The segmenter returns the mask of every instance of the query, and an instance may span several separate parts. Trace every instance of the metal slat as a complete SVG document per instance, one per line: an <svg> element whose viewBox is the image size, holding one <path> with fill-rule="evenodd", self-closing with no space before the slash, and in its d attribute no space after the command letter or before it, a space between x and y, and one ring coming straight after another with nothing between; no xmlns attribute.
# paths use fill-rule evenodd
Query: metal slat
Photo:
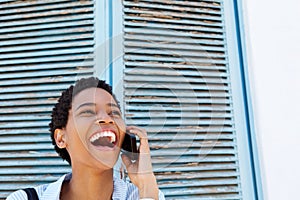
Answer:
<svg viewBox="0 0 300 200"><path fill-rule="evenodd" d="M0 136L1 142L0 140L0 144L7 144L16 143L16 141L21 142L27 143L30 142L42 143L46 142L50 142L50 131L48 137L45 135L41 135L35 134L29 135L11 136ZM1 157L2 158L6 156L2 153L0 153Z"/></svg>
<svg viewBox="0 0 300 200"><path fill-rule="evenodd" d="M174 36L155 35L152 35L152 37L148 36L137 35L133 34L126 34L125 36L124 34L124 39L130 41L134 40L135 41L144 41L163 42L167 42L174 43L175 41L179 43L188 44L209 45L207 46L220 45L225 45L225 43L223 40L217 39L206 39L186 37L181 37L180 35L176 37ZM128 48L124 49L127 50L127 49Z"/></svg>
<svg viewBox="0 0 300 200"><path fill-rule="evenodd" d="M0 85L4 86L8 86L19 85L17 86L26 85L32 85L44 83L50 83L67 82L73 80L73 78L65 76L67 75L80 74L85 74L92 73L94 69L88 68L72 68L74 69L68 68L70 69L63 69L49 70L45 69L43 70L39 70L20 72L15 73L15 72L6 73L0 77ZM21 79L16 84L15 82L16 78L17 79ZM37 78L35 79L31 80L33 79L31 78Z"/></svg>
<svg viewBox="0 0 300 200"><path fill-rule="evenodd" d="M12 135L29 134L47 134L45 135L49 136L49 127L38 127L28 128L20 127L22 128L14 129L1 129L1 135Z"/></svg>
<svg viewBox="0 0 300 200"><path fill-rule="evenodd" d="M37 44L17 46L16 48L16 46L10 47L12 46L6 47L1 47L0 52L1 53L7 53L11 52L15 54L19 54L16 52L20 52L29 51L28 55L24 54L20 54L20 55L33 56L34 52L33 54L32 48L33 49L36 51L40 51L41 54L43 52L39 50L47 50L47 53L49 50L49 56L50 54L52 49L73 49L77 48L79 49L83 47L90 46L91 49L95 43L91 40L86 40L86 37L84 42L83 40L77 41L67 41L64 39L60 38L63 41L59 43L46 43L42 45L39 43L43 43L44 41L42 40ZM8 58L6 54L5 56L2 56L2 58ZM11 55L10 55L10 57L15 57ZM74 54L76 51L75 49Z"/></svg>
<svg viewBox="0 0 300 200"><path fill-rule="evenodd" d="M161 29L162 27L165 29L180 30L188 30L192 31L201 29L202 32L204 32L212 34L218 34L223 33L217 28L208 28L204 26L200 26L184 25L180 24L180 25L171 24L167 23L163 24L163 26L160 24L152 23L146 23L143 21L138 21L134 20L133 22L130 21L123 23L127 26L132 28L133 27L143 28L145 29L149 28L150 29L154 29L156 28Z"/></svg>
<svg viewBox="0 0 300 200"><path fill-rule="evenodd" d="M205 132L203 129L203 134L199 134L199 129L197 132L197 126L187 126L191 129L193 129L193 132L187 132L189 129L178 131L177 132L175 127L172 132L168 133L165 129L160 129L160 131L148 131L151 133L157 133L153 135L149 134L149 138L152 142L154 140L161 141L165 141L165 145L173 144L178 146L185 147L185 146L179 144L186 144L190 145L194 142L197 142L204 145L204 147L208 146L212 146L216 145L224 140L224 143L232 144L232 140L233 141L235 136L232 134L225 134L223 133L219 130L214 133L209 132L211 128L215 128L212 126L207 128ZM183 142L185 141L190 141L188 142ZM234 145L231 147L235 147ZM226 126L223 127L226 128ZM164 145L159 145L162 146Z"/></svg>
<svg viewBox="0 0 300 200"><path fill-rule="evenodd" d="M67 56L73 54L80 54L89 53L93 52L93 48L92 46L90 47L82 47L63 49L58 49L43 51L33 51L29 52L15 53L17 52L8 55L2 54L0 56L0 60L5 59L19 59L32 57L31 58L37 57L37 58L41 57L52 56L59 56L63 55Z"/></svg>
<svg viewBox="0 0 300 200"><path fill-rule="evenodd" d="M142 2L136 3L137 2L124 1L124 6L127 7L131 7L133 10L137 8L145 9L149 10L153 9L154 10L167 11L165 10L178 12L178 11L186 13L195 13L199 15L205 14L210 15L215 15L220 13L220 8L215 11L214 9L210 9L207 7L198 7L182 6L178 6L175 4L164 4L160 3L156 4L152 2L146 3Z"/></svg>
<svg viewBox="0 0 300 200"><path fill-rule="evenodd" d="M44 11L57 10L61 9L66 10L64 9L70 8L84 6L93 6L92 2L90 1L71 2L59 2L59 1L54 4L46 4L46 2L43 3L38 6L32 6L32 2L29 3L31 4L26 4L31 6L29 7L22 7L21 9L19 5L17 8L7 8L1 11L0 16L3 15L14 14L19 13L17 14L24 13L30 13Z"/></svg>
<svg viewBox="0 0 300 200"><path fill-rule="evenodd" d="M166 155L167 156L171 156L182 155L189 156L194 155L198 156L205 155L209 153L211 155L220 155L220 156L224 154L225 155L234 155L236 152L234 150L230 149L219 149L213 148L205 150L204 151L201 147L199 148L195 148L191 146L189 146L182 148L178 145L177 148L173 148L169 146L168 145L166 149L155 150L157 151L153 150L151 153L151 156L159 156L162 154Z"/></svg>
<svg viewBox="0 0 300 200"><path fill-rule="evenodd" d="M199 104L206 104L204 105L211 104L221 104L225 105L228 104L232 104L231 100L222 100L206 98L198 99L180 98L176 97L170 98L162 98L164 97L158 98L153 98L137 98L125 99L125 103L129 103L132 105L137 104L135 105L143 103L144 104L180 104L178 105L185 104L198 104L198 106L200 106Z"/></svg>
<svg viewBox="0 0 300 200"><path fill-rule="evenodd" d="M10 15L1 16L0 21L12 21L25 19L38 18L48 18L54 16L65 16L77 14L79 15L81 14L93 12L93 7L85 8L73 7L71 8L64 9L58 10L54 10L42 12L38 12L24 13L19 13L15 15L12 14Z"/></svg>
<svg viewBox="0 0 300 200"><path fill-rule="evenodd" d="M1 115L0 123L2 122L13 123L21 121L42 121L46 120L49 121L50 119L49 113L48 115L43 114L39 113L41 114L36 113L36 115L30 117L30 119L29 119L27 114L14 114L14 113L10 115ZM52 103L51 105L53 105Z"/></svg>
<svg viewBox="0 0 300 200"><path fill-rule="evenodd" d="M191 67L189 62L185 62L190 65L184 68L176 67L176 64L174 64L175 67L173 68L173 63L170 63L164 67L153 67L151 66L151 62L145 62L144 66L136 67L128 66L126 70L123 71L128 75L145 75L149 74L149 76L157 75L166 76L175 76L175 77L179 76L179 78L194 77L203 78L201 79L208 78L221 78L225 79L226 78L230 76L222 70L214 69L213 65L211 68L204 69L200 67L196 66L192 66ZM134 77L138 78L137 76Z"/></svg>
<svg viewBox="0 0 300 200"><path fill-rule="evenodd" d="M173 69L193 69L199 71L204 71L208 70L215 71L220 70L225 71L226 69L226 65L217 65L210 63L209 63L206 65L201 65L198 63L193 63L186 61L187 62L173 63L163 63L147 61L143 62L137 61L132 62L130 61L126 61L126 66L131 69L132 68L141 67L149 67L154 68L159 70L162 69L166 68Z"/></svg>
<svg viewBox="0 0 300 200"><path fill-rule="evenodd" d="M219 179L207 180L191 181L187 180L173 181L169 181L165 183L160 182L160 186L162 189L173 188L181 188L183 184L186 187L196 187L200 186L201 187L216 186L221 186L219 187L230 185L238 185L236 178L228 178L226 179ZM170 186L171 185L173 186Z"/></svg>
<svg viewBox="0 0 300 200"><path fill-rule="evenodd" d="M189 172L181 173L158 173L157 175L157 179L159 180L167 178L167 180L174 180L172 181L181 180L185 180L203 178L201 179L214 178L228 178L235 177L239 175L237 171L236 173L236 170L225 170L221 171L221 170L219 171L202 171L201 173L197 172L193 172L187 173Z"/></svg>
<svg viewBox="0 0 300 200"><path fill-rule="evenodd" d="M216 98L229 98L230 96L228 93L220 91L201 91L193 90L193 92L192 92L189 90L174 90L167 92L168 91L157 90L151 91L151 93L146 89L139 88L138 90L134 89L128 89L126 95L126 96L137 97L151 96L168 97L172 94L177 96L181 98L188 98L186 97L195 98L207 97ZM145 82L150 82L152 78L146 77L144 78ZM175 82L176 80L174 79L173 81L172 78L170 82ZM164 82L163 80L162 83Z"/></svg>
<svg viewBox="0 0 300 200"><path fill-rule="evenodd" d="M165 97L175 96L180 99L185 98L205 98L209 97L210 98L221 99L230 98L230 97L226 91L219 91L215 90L211 91L187 90L174 90L170 91L164 90L157 90L150 93L148 89L139 88L138 90L129 88L127 93L126 96L134 98L144 98L148 96L152 96L154 95L157 97L162 97L167 98ZM170 82L174 82L176 81L172 81ZM164 82L160 83L163 84L163 83ZM195 109L197 109L196 106Z"/></svg>
<svg viewBox="0 0 300 200"><path fill-rule="evenodd" d="M2 151L27 151L42 150L46 150L53 149L53 145L48 142L49 143L18 143L14 145L10 144L1 144L0 149ZM7 159L7 164L3 163L3 165L0 164L0 166L10 166L9 162ZM18 162L21 160L17 160L14 162ZM2 162L0 159L0 163ZM39 161L37 162L41 162L43 161ZM25 160L26 162L28 161L26 160Z"/></svg>
<svg viewBox="0 0 300 200"><path fill-rule="evenodd" d="M156 174L171 173L191 172L198 172L200 173L202 171L210 171L215 170L213 171L220 170L234 170L238 168L239 167L235 164L228 162L230 163L223 163L209 164L205 163L193 162L194 163L190 163L175 165L173 164L169 166L167 168L163 165L155 165L154 168L154 172L155 170ZM159 182L163 184L165 182L162 180ZM165 181L168 182L168 180Z"/></svg>
<svg viewBox="0 0 300 200"><path fill-rule="evenodd" d="M138 112L142 112L161 111L171 111L176 112L193 111L198 113L199 112L206 112L213 113L220 112L222 113L227 112L231 112L232 110L231 108L225 105L213 105L209 106L201 105L201 107L196 104L196 102L195 101L194 105L187 104L189 105L180 104L182 105L161 105L157 104L147 105L137 105L131 106L133 105L127 105L126 110L128 112L134 112L134 111ZM127 116L131 116L130 114Z"/></svg>
<svg viewBox="0 0 300 200"><path fill-rule="evenodd" d="M46 45L51 42L53 43L66 42L70 41L70 42L78 40L80 40L76 42L81 42L86 45L87 39L91 39L89 40L93 41L93 35L84 33L85 34L69 35L64 35L56 37L57 36L51 36L44 38L46 37L24 39L14 40L12 40L1 42L1 46L9 46L14 45L35 44L40 44L47 43ZM77 32L72 32L75 33Z"/></svg>
<svg viewBox="0 0 300 200"><path fill-rule="evenodd" d="M168 24L164 24L163 27L165 29L184 30L195 31L200 30L203 32L205 32L213 34L219 34L223 31L217 28L208 28L203 26L197 25L199 26L193 25L185 25L179 24L181 25ZM157 24L148 22L146 23L143 21L138 21L134 20L133 22L129 21L125 21L125 23L124 24L131 27L148 28L150 28L151 26L152 29L157 28L161 29L162 28L161 24Z"/></svg>
<svg viewBox="0 0 300 200"><path fill-rule="evenodd" d="M213 21L195 20L191 20L175 18L172 17L168 18L156 18L155 16L151 15L146 15L140 14L142 15L125 15L124 18L127 21L136 21L153 22L177 24L191 25L191 26L195 25L199 26L212 27L223 26L223 22ZM213 29L216 30L218 29Z"/></svg>
<svg viewBox="0 0 300 200"><path fill-rule="evenodd" d="M44 99L34 99L29 101L27 100L22 99L17 101L7 101L1 102L0 107L0 108L11 107L16 107L20 106L21 107L34 106L43 105L54 105L54 103L56 103L57 98L50 98L52 99L46 98ZM4 114L0 116L5 116L5 113L2 113ZM0 83L1 85L1 81Z"/></svg>
<svg viewBox="0 0 300 200"><path fill-rule="evenodd" d="M138 1L145 2L154 3L165 4L174 5L187 6L200 8L199 7L216 8L220 8L221 5L220 5L222 1L220 0L214 0L196 1L182 1L164 0L165 1L157 0L140 0Z"/></svg>
<svg viewBox="0 0 300 200"><path fill-rule="evenodd" d="M30 20L24 25L25 21L15 22L1 22L0 24L1 30L0 28L0 33L3 34L2 39L11 39L11 37L5 37L8 35L13 33L18 35L15 37L19 37L19 34L22 33L26 34L30 31L41 31L47 29L51 30L61 28L66 29L64 28L83 27L94 22L94 20L90 20L94 17L92 14L83 14L78 16L81 16L76 18L73 16L68 17L68 16L54 18L46 19L40 19ZM67 20L70 19L70 21L64 21Z"/></svg>
<svg viewBox="0 0 300 200"><path fill-rule="evenodd" d="M145 82L145 84L143 85L141 85L137 82L129 82L125 83L125 87L130 88L153 89L153 90L158 89L173 90L188 90L192 92L195 90L202 90L211 91L215 90L222 91L228 91L229 89L229 87L225 85L209 84L200 84L202 83L197 84L186 82L188 81L181 82L181 84L175 85L174 82L159 82L159 80L155 81L157 82ZM177 81L181 81L180 77Z"/></svg>
<svg viewBox="0 0 300 200"><path fill-rule="evenodd" d="M124 58L127 62L127 60L134 61L147 61L166 62L180 62L199 63L205 63L205 64L209 63L213 63L214 65L221 64L227 64L227 61L223 60L214 59L210 58L193 58L193 57L186 59L188 58L182 57L177 57L159 56L151 56L133 55L128 55L124 56ZM170 53L171 55L171 52Z"/></svg>
<svg viewBox="0 0 300 200"><path fill-rule="evenodd" d="M57 84L50 84L46 85L46 84L44 85L39 85L34 87L30 86L19 87L7 88L9 87L3 88L1 88L0 93L6 93L11 92L9 93L16 92L20 92L23 90L25 92L29 92L37 91L35 92L41 91L45 91L58 90L62 90L66 89L66 86ZM20 90L21 88L21 91Z"/></svg>
<svg viewBox="0 0 300 200"><path fill-rule="evenodd" d="M50 63L46 63L42 64L41 63L35 64L28 64L17 66L19 65L12 65L8 67L6 66L0 66L0 73L6 73L13 72L17 71L21 73L22 72L35 71L46 70L68 69L76 68L79 70L84 69L88 67L92 68L95 64L95 62L91 60L86 60L83 62L68 62L68 61L57 63L54 65Z"/></svg>
<svg viewBox="0 0 300 200"><path fill-rule="evenodd" d="M175 56L176 55L181 55L175 50L180 50L184 51L184 50L188 51L192 49L192 51L202 51L198 53L203 53L203 55L206 55L205 52L215 51L218 52L224 52L226 48L222 47L215 47L207 46L196 44L193 45L189 44L189 45L177 43L174 41L173 43L159 42L152 42L151 40L147 41L147 39L145 36L145 41L137 41L139 42L131 41L125 41L124 44L127 47L138 47L133 50L128 49L129 52L133 53L137 52L141 52L142 53L144 48L149 48L167 51L170 53L174 51ZM207 53L208 57L209 57L210 53ZM217 57L212 55L212 58Z"/></svg>
<svg viewBox="0 0 300 200"><path fill-rule="evenodd" d="M152 157L152 162L154 165L157 164L166 164L166 166L170 166L168 165L173 164L186 163L193 162L196 160L198 160L200 162L237 162L237 157L236 159L233 155L232 157L226 156L201 156L187 156L183 155L173 156L163 156L163 155L159 157ZM164 179L167 179L166 175L165 177L161 177ZM158 176L157 178L159 179Z"/></svg>
<svg viewBox="0 0 300 200"><path fill-rule="evenodd" d="M42 1L29 1L31 2L25 1L17 1L17 2L14 0L2 0L1 5L0 3L1 7L0 8L3 9L9 9L17 7L17 8L24 7L33 6L33 7L46 4L55 4L65 2L70 2L70 0L60 0Z"/></svg>
<svg viewBox="0 0 300 200"><path fill-rule="evenodd" d="M63 62L68 61L72 62L77 61L78 63L83 62L86 60L91 60L93 59L93 55L89 54L82 54L77 55L75 54L73 55L61 55L53 57L49 57L31 58L26 58L10 60L4 60L0 62L0 66L14 65L18 64L19 65L24 64L22 65L31 64L44 63L59 62Z"/></svg>
<svg viewBox="0 0 300 200"><path fill-rule="evenodd" d="M215 119L205 120L198 119L197 121L197 117L191 118L174 119L158 118L159 119L150 117L152 118L148 119L128 119L131 124L136 124L142 126L160 126L158 125L167 126L176 125L184 123L184 124L189 126L214 125L230 125L232 124L232 120L219 120Z"/></svg>
<svg viewBox="0 0 300 200"><path fill-rule="evenodd" d="M42 167L38 166L33 168L31 167L25 167L21 170L18 168L13 168L13 167L2 169L4 168L0 168L0 175L14 174L19 176L31 174L63 174L69 171L71 171L69 166L65 166L63 165L59 167ZM58 159L58 164L60 163Z"/></svg>
<svg viewBox="0 0 300 200"><path fill-rule="evenodd" d="M217 198L218 199L226 199L226 200L230 198L236 199L240 197L239 192L241 192L238 187L230 186L217 187L215 186L216 187L211 187L207 188L203 187L192 187L188 190L187 190L183 188L177 189L179 188L173 189L164 190L162 191L172 199L172 195L174 199L180 199L183 197L188 198L186 197L190 195L197 194L203 194L204 197L209 197L213 199ZM203 199L201 197L201 195L199 195L198 198L199 198Z"/></svg>
<svg viewBox="0 0 300 200"><path fill-rule="evenodd" d="M7 2L7 4L0 4L1 9L0 16L0 54L0 113L1 117L0 124L0 198L5 197L16 189L52 182L57 179L63 174L70 172L70 167L58 157L51 142L48 124L53 106L61 92L78 78L94 75L94 26L95 22L94 1L61 1L36 1L28 3L24 1Z"/></svg>
<svg viewBox="0 0 300 200"><path fill-rule="evenodd" d="M59 162L62 159L58 158L46 158L42 160L31 159L19 160L13 160L7 159L3 161L4 160L0 160L0 167L8 167L6 168L15 167L21 167L19 168L26 167L35 167L37 166L42 167L40 166L49 167L54 166L63 165L67 166L68 165L67 163Z"/></svg>
<svg viewBox="0 0 300 200"><path fill-rule="evenodd" d="M42 180L46 182L53 182L57 180L58 178L57 176L43 175L26 175L20 176L16 181L16 177L14 176L5 175L1 175L0 178L0 182L5 182L9 184L11 182L15 183L16 182L35 182L37 178L38 179Z"/></svg>
<svg viewBox="0 0 300 200"><path fill-rule="evenodd" d="M16 107L12 109L11 107L1 107L1 111L6 114L10 114L27 113L33 113L38 112L43 113L52 110L53 104L51 105L46 105L30 106L22 106Z"/></svg>
<svg viewBox="0 0 300 200"><path fill-rule="evenodd" d="M9 123L5 123L1 122L1 128L8 128L6 129L15 128L23 128L40 127L48 127L49 122L48 120L46 121L34 121L30 122L30 121L19 122ZM28 108L27 112L23 110L24 115L25 113L29 113L33 114L39 112L51 112L51 110L46 108L47 109L41 109L38 111L35 110L31 112L30 111Z"/></svg>
<svg viewBox="0 0 300 200"><path fill-rule="evenodd" d="M58 30L57 29L41 30L37 30L13 33L3 34L0 35L0 40L4 41L13 39L15 40L23 38L37 37L54 36L72 34L77 33L75 34L80 34L88 32L93 32L94 30L94 28L86 25L86 23L82 23L82 26L78 26L78 25L75 27L63 28L63 27Z"/></svg>
<svg viewBox="0 0 300 200"><path fill-rule="evenodd" d="M197 31L188 31L180 30L182 31L177 30L163 29L164 28L158 29L152 29L140 28L134 27L136 28L126 27L125 30L125 35L128 34L133 34L150 35L154 35L159 36L157 35L170 36L176 36L180 35L180 37L191 37L207 39L218 39L225 40L224 35L218 34L212 34L204 33L199 30Z"/></svg>
<svg viewBox="0 0 300 200"><path fill-rule="evenodd" d="M150 142L150 147L152 151L152 156L160 157L161 155L170 156L182 155L189 156L197 156L214 155L222 156L222 155L226 156L230 155L232 156L236 153L235 149L235 145L231 146L233 142L229 140L230 141L228 141L220 139L219 138L220 142L207 139L202 140L198 140L190 138L190 140L186 139L181 142L177 139L178 140L172 140L169 142L166 141L164 144L156 142L153 142L153 140L149 140ZM196 159L193 163L197 162L197 160ZM202 145L204 146L199 146Z"/></svg>
<svg viewBox="0 0 300 200"><path fill-rule="evenodd" d="M56 98L60 96L61 92L62 91L41 91L37 93L35 92L30 92L18 93L6 94L0 93L0 99L1 101L6 100L16 100L25 99L29 100L39 98Z"/></svg>
<svg viewBox="0 0 300 200"><path fill-rule="evenodd" d="M129 113L125 116L129 119L149 118L150 116L150 119L169 118L185 118L183 119L189 118L193 119L206 118L225 118L232 118L234 114L225 112L221 113L200 113L200 112L195 115L190 115L193 114L194 114L195 110L191 110L187 112L181 111L183 112L161 112L161 110L159 111L148 113L139 113L141 112L133 113Z"/></svg>
<svg viewBox="0 0 300 200"><path fill-rule="evenodd" d="M156 78L160 77L161 78L157 80L163 79L161 77L163 76L165 79L165 76L176 76L181 81L187 77L190 76L196 77L195 76L202 78L200 77L206 78L212 77L217 78L225 78L229 77L228 73L216 70L214 71L204 70L198 69L195 66L191 68L189 67L178 69L174 69L170 67L161 69L162 70L158 70L149 66L150 67L144 67L136 68L130 69L132 68L128 68L124 70L124 73L128 76L131 75L147 75L151 76L156 75L161 75ZM126 81L127 79L127 77L126 76Z"/></svg>
<svg viewBox="0 0 300 200"><path fill-rule="evenodd" d="M147 56L156 55L164 56L172 54L174 56L181 57L185 58L186 61L188 61L192 58L204 58L209 59L213 62L214 59L222 59L226 60L223 54L219 52L211 52L217 50L215 51L221 50L218 46L218 48L205 47L200 50L193 50L189 49L185 50L184 49L180 49L178 43L176 44L173 45L176 46L176 49L168 49L168 45L167 44L165 48L141 48L136 45L137 46L132 48L130 47L126 48L125 54L126 53L136 54L149 55ZM156 42L148 41L146 42L148 42L155 46ZM194 44L192 45L197 46L201 49L201 44ZM190 44L191 48L193 47ZM136 42L134 43L138 43L140 42Z"/></svg>
<svg viewBox="0 0 300 200"><path fill-rule="evenodd" d="M138 8L126 8L126 6L123 10L125 14L132 15L134 14L139 15L137 14L143 15L147 15L154 16L162 18L170 18L175 17L187 19L202 20L208 20L217 21L218 23L222 22L222 18L218 16L219 17L212 16L214 15L202 14L195 14L189 13L187 14L176 11L166 11L160 12L162 11L156 11L155 9L151 10L142 9Z"/></svg>
<svg viewBox="0 0 300 200"><path fill-rule="evenodd" d="M124 7L124 61L125 67L124 90L125 116L128 124L137 124L146 128L148 132L153 164L159 185L168 199L241 199L241 194L232 106L230 76L228 70L227 49L227 43L224 32L223 8L222 1L155 1L146 0L136 1L124 0Z"/></svg>
<svg viewBox="0 0 300 200"><path fill-rule="evenodd" d="M235 129L231 127L221 126L209 126L211 127L196 126L190 127L192 126L179 126L175 127L164 127L164 129L161 129L161 127L158 128L154 127L147 127L147 131L153 133L163 132L168 133L174 134L175 133L184 133L188 132L195 133L195 132L200 133L211 133L215 132L219 134L220 133L227 132L231 134L234 130Z"/></svg>

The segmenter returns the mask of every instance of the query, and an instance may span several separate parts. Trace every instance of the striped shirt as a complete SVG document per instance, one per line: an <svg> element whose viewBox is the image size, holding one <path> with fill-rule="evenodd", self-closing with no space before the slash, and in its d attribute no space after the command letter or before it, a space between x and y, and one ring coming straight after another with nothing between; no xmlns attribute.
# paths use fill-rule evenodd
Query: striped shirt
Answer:
<svg viewBox="0 0 300 200"><path fill-rule="evenodd" d="M114 188L114 189L112 197L113 200L138 200L139 198L139 194L138 189L134 184L126 182L121 179L114 177L114 182L113 180ZM69 181L71 178L71 174L63 175L60 179L55 182L48 184L46 184L35 187L35 189L37 192L39 199L40 200L59 200L60 192L61 192L62 184L65 181ZM27 196L24 190L19 190L15 192L14 192L7 197L7 200L27 200ZM159 190L159 200L165 200L163 193Z"/></svg>

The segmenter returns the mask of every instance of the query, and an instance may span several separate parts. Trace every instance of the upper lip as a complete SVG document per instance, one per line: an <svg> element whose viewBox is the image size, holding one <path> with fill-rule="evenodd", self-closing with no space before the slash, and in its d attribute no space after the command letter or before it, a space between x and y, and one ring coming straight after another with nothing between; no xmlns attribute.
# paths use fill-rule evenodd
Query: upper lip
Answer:
<svg viewBox="0 0 300 200"><path fill-rule="evenodd" d="M102 133L108 131L114 133L114 134L116 138L115 143L118 141L118 135L117 135L115 130L114 129L106 128L105 129L101 129L96 131L92 134L90 135L88 139L91 140L92 137L98 133Z"/></svg>

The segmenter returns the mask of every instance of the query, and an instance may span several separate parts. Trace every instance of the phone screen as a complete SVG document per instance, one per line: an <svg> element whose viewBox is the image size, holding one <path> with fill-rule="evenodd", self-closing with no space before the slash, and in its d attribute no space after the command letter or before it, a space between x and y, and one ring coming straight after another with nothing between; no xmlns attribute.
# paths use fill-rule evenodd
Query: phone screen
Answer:
<svg viewBox="0 0 300 200"><path fill-rule="evenodd" d="M136 160L137 158L138 153L136 140L136 136L134 134L126 133L124 139L122 146L122 152L129 156L131 159L132 160Z"/></svg>

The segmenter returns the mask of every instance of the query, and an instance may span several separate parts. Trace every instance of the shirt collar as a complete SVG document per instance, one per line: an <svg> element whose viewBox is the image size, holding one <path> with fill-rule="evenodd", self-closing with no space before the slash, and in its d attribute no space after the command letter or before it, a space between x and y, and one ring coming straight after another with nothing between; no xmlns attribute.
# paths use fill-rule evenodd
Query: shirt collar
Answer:
<svg viewBox="0 0 300 200"><path fill-rule="evenodd" d="M70 180L72 176L72 174L70 173L65 175L64 175L55 182L49 184L47 188L44 192L42 196L41 195L41 200L47 200L51 199L55 200L59 200L60 194L62 187L62 183L66 180ZM125 188L127 187L125 182L120 179L116 177L114 177L114 181L113 182L114 186L112 198L114 200L125 200L126 196L127 189Z"/></svg>
<svg viewBox="0 0 300 200"><path fill-rule="evenodd" d="M55 200L59 200L61 190L63 181L65 180L66 176L72 175L70 174L66 174L68 175L64 175L55 182L49 184L47 188L41 197L41 200L47 200L51 199Z"/></svg>

